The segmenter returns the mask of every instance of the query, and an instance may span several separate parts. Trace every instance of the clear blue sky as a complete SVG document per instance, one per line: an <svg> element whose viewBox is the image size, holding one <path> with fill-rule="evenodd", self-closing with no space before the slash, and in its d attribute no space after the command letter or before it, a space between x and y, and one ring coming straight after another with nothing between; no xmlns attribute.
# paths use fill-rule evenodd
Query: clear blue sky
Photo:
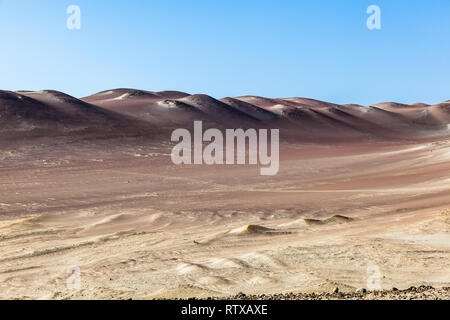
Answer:
<svg viewBox="0 0 450 320"><path fill-rule="evenodd" d="M191 93L206 93L217 98L250 94L272 97L308 97L340 103L358 103L367 105L382 101L437 103L450 98L450 0L419 1L415 0L313 0L259 1L247 0L43 0L0 0L0 89L15 90L55 89L80 97L106 89L129 87L154 91L167 90L179 90ZM366 28L367 7L372 4L379 5L382 15L382 30L371 31ZM68 30L66 8L74 3L82 9L81 30Z"/></svg>

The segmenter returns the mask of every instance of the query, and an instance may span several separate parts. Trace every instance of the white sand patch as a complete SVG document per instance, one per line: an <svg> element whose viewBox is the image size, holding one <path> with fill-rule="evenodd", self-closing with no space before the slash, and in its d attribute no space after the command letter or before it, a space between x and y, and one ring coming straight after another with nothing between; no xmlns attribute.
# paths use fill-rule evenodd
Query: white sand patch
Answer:
<svg viewBox="0 0 450 320"><path fill-rule="evenodd" d="M367 113L372 110L370 107L358 106L353 106L352 108L351 106L351 110L355 110L356 111L360 114L363 114Z"/></svg>
<svg viewBox="0 0 450 320"><path fill-rule="evenodd" d="M427 143L426 145L422 145L414 147L404 149L395 151L392 151L380 153L377 154L388 155L396 155L401 154L418 151L419 151L431 148L430 147Z"/></svg>
<svg viewBox="0 0 450 320"><path fill-rule="evenodd" d="M43 90L39 91L30 93L32 94L45 95L46 97L47 98L54 101L59 102L63 100L59 98L58 97L53 95L54 94L50 94L50 93Z"/></svg>
<svg viewBox="0 0 450 320"><path fill-rule="evenodd" d="M176 108L176 104L173 102L159 101L157 102L158 106L165 108L170 109Z"/></svg>
<svg viewBox="0 0 450 320"><path fill-rule="evenodd" d="M118 97L111 99L114 100L123 100L129 97L131 95L128 93L126 93Z"/></svg>
<svg viewBox="0 0 450 320"><path fill-rule="evenodd" d="M396 232L383 235L384 238L399 240L411 243L418 244L435 246L444 247L450 247L450 234L446 233L424 234L410 234L402 232Z"/></svg>
<svg viewBox="0 0 450 320"><path fill-rule="evenodd" d="M109 91L97 94L99 96L103 96L110 95L114 93L115 92L111 90Z"/></svg>
<svg viewBox="0 0 450 320"><path fill-rule="evenodd" d="M271 107L270 108L271 111L278 114L282 114L286 107L287 106L285 106L281 104L276 104L278 105L275 105Z"/></svg>

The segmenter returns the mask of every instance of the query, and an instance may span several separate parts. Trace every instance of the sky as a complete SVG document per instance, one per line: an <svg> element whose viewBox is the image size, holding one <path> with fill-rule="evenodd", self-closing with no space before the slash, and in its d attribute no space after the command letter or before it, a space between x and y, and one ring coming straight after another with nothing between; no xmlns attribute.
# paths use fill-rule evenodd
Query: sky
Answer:
<svg viewBox="0 0 450 320"><path fill-rule="evenodd" d="M450 0L419 1L415 0L283 0L274 1L232 0L41 0L0 0L0 90L31 90L54 89L79 97L114 88L133 88L153 91L178 90L190 93L203 93L218 98L230 96L255 95L270 97L306 97L338 103L355 103L367 105L388 101L407 103L424 102L434 104L450 99ZM65 23L70 15L65 12L69 5L78 5L81 11L81 30L70 30ZM381 11L381 30L368 30L366 22L370 15L366 11L370 5L377 5Z"/></svg>

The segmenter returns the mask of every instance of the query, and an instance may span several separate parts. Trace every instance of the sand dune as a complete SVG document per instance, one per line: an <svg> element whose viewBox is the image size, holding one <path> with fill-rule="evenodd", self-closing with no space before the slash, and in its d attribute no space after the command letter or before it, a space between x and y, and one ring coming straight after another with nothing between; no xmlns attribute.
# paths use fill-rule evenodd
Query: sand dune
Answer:
<svg viewBox="0 0 450 320"><path fill-rule="evenodd" d="M231 234L244 235L276 235L289 234L291 233L287 231L283 231L265 227L258 225L245 225L245 226L231 230L230 232Z"/></svg>
<svg viewBox="0 0 450 320"><path fill-rule="evenodd" d="M219 101L221 101L240 111L245 113L250 116L261 121L274 120L279 119L280 116L278 114L262 108L260 108L247 102L232 98L224 98Z"/></svg>
<svg viewBox="0 0 450 320"><path fill-rule="evenodd" d="M180 99L180 101L184 102L197 108L221 123L227 123L235 121L238 121L238 123L244 123L257 121L258 119L240 110L213 98L209 96L200 94L196 94Z"/></svg>
<svg viewBox="0 0 450 320"><path fill-rule="evenodd" d="M376 104L368 107L350 104L340 105L307 98L268 98L253 96L217 99L201 94L192 95L177 91L163 91L159 92L122 88L104 91L81 99L54 90L12 92L2 91L0 98L0 120L3 124L2 130L27 132L41 129L78 132L115 132L122 135L150 134L165 134L177 127L192 125L193 120L203 120L206 127L230 127L279 128L285 132L284 138L297 141L326 141L372 139L408 139L429 138L435 136L447 136L450 121L449 102L431 106L424 104L406 105L392 102Z"/></svg>
<svg viewBox="0 0 450 320"><path fill-rule="evenodd" d="M308 225L313 226L318 225L335 224L351 222L354 219L345 216L339 215L335 215L333 216L325 219L319 220L321 219L303 219L303 220L307 226Z"/></svg>
<svg viewBox="0 0 450 320"><path fill-rule="evenodd" d="M64 113L56 109L37 100L33 99L21 94L7 91L0 91L0 113L1 129L2 131L11 130L24 131L28 129L41 128L54 128L59 124L62 126L74 123L72 119L65 117Z"/></svg>
<svg viewBox="0 0 450 320"><path fill-rule="evenodd" d="M231 233L242 234L266 234L271 232L275 230L272 229L257 225L247 225L231 231Z"/></svg>
<svg viewBox="0 0 450 320"><path fill-rule="evenodd" d="M55 91L46 90L37 92L25 92L17 93L5 91L0 91L0 131L9 137L16 139L30 139L34 137L76 136L87 135L97 136L101 135L106 136L113 134L128 135L146 131L145 125L141 120L116 113L85 102L63 93Z"/></svg>

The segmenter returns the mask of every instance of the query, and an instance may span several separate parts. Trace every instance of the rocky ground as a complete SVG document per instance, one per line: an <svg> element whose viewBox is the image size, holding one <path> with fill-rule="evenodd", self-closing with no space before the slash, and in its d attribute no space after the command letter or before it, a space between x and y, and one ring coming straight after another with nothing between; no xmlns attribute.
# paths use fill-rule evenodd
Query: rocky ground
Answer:
<svg viewBox="0 0 450 320"><path fill-rule="evenodd" d="M392 288L391 290L369 291L363 288L359 289L352 293L344 293L339 291L339 288L335 288L332 293L283 293L277 294L247 295L243 293L226 298L226 300L450 300L450 287L438 288L434 288L431 286L421 286L419 287L411 287L404 290L400 290L396 288ZM210 299L219 299L217 298L207 298Z"/></svg>

